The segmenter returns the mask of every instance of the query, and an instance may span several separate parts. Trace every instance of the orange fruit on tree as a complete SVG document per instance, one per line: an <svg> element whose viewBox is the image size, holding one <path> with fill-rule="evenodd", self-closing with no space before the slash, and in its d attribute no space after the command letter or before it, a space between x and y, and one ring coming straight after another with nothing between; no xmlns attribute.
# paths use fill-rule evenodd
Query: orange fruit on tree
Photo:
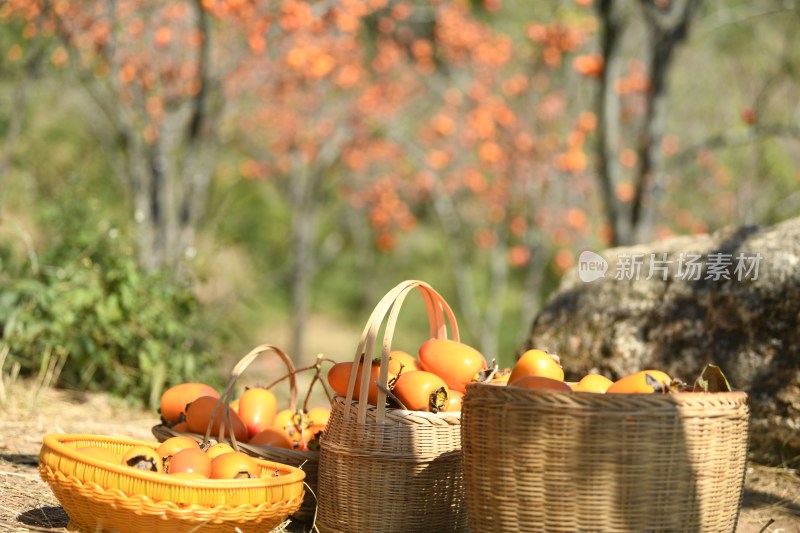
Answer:
<svg viewBox="0 0 800 533"><path fill-rule="evenodd" d="M560 364L549 354L542 350L536 349L532 349L525 352L515 364L508 379L510 383L523 376L538 376L563 381L564 379L564 372Z"/></svg>
<svg viewBox="0 0 800 533"><path fill-rule="evenodd" d="M476 375L487 366L484 356L477 350L470 346L454 340L432 338L425 342L419 349L419 360L424 370L432 373L442 378L449 389L464 392L467 384L476 380Z"/></svg>
<svg viewBox="0 0 800 533"><path fill-rule="evenodd" d="M607 389L607 393L644 393L667 392L672 381L668 374L658 370L643 370L624 377L616 381Z"/></svg>
<svg viewBox="0 0 800 533"><path fill-rule="evenodd" d="M560 380L550 378L541 376L526 375L509 382L508 386L521 387L531 389L542 389L566 391L572 391L569 385Z"/></svg>
<svg viewBox="0 0 800 533"><path fill-rule="evenodd" d="M613 381L599 374L590 374L585 376L577 383L572 386L572 391L583 392L605 393L609 387L613 384Z"/></svg>

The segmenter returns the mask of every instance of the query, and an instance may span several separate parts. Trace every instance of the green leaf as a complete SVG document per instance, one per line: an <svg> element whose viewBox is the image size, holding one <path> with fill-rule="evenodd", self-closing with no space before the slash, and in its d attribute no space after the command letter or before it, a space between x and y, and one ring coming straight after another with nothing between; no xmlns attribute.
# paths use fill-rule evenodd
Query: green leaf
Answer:
<svg viewBox="0 0 800 533"><path fill-rule="evenodd" d="M692 392L730 392L732 389L727 379L719 366L711 364L707 364L702 371L700 375L695 382Z"/></svg>

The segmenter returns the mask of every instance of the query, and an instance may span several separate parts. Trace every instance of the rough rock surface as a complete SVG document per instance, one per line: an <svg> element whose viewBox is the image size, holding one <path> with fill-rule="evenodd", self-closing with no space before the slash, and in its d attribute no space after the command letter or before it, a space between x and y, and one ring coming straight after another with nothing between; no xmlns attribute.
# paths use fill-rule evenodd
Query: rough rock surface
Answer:
<svg viewBox="0 0 800 533"><path fill-rule="evenodd" d="M541 347L559 354L569 380L595 370L614 378L645 368L662 369L691 383L706 363L719 364L735 389L748 391L752 410L751 449L755 460L797 466L800 462L800 228L800 217L769 227L726 228L710 235L671 238L642 246L608 249L600 254L609 264L604 277L588 282L593 272L585 261L566 274L557 292L553 295L534 322L527 347ZM701 265L698 271L691 271L688 260ZM638 275L632 265L642 261ZM595 268L603 263L595 258Z"/></svg>

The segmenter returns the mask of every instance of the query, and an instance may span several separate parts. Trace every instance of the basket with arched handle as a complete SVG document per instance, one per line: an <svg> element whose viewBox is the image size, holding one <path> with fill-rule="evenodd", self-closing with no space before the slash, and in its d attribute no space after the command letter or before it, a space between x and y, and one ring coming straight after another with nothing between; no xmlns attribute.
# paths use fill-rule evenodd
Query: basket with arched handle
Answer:
<svg viewBox="0 0 800 533"><path fill-rule="evenodd" d="M318 450L287 449L275 446L248 444L236 441L235 445L242 451L252 456L302 469L306 473L305 481L312 494L307 494L302 506L291 516L294 520L304 522L312 520L316 509L317 472L320 454ZM298 411L298 387L296 378L297 370L290 357L279 347L269 344L263 344L255 347L238 361L232 370L228 384L219 401L226 406L230 402L232 393L239 378L249 366L259 357L265 355L276 355L285 366L287 373L272 384L287 380L289 385L289 408L293 413ZM161 442L171 437L183 435L190 436L199 442L207 442L213 436L219 441L235 441L235 436L224 438L224 427L231 427L230 419L221 425L219 435L211 435L211 423L205 435L177 431L163 424L153 427L152 432ZM320 359L317 363L317 374L314 379L318 378Z"/></svg>
<svg viewBox="0 0 800 533"><path fill-rule="evenodd" d="M459 340L458 328L453 312L445 300L428 283L409 279L388 292L374 309L366 325L356 350L346 396L334 398L331 417L322 439L318 483L319 498L317 526L321 532L382 531L444 532L467 531L467 520L463 497L462 467L460 451L460 413L412 411L387 407L388 368L394 330L401 307L407 295L416 288L425 301L431 338L447 339L449 323L453 340ZM375 350L379 331L385 320L385 328L380 350L380 369L377 405L368 405L370 361ZM359 364L362 372L358 402L353 400Z"/></svg>

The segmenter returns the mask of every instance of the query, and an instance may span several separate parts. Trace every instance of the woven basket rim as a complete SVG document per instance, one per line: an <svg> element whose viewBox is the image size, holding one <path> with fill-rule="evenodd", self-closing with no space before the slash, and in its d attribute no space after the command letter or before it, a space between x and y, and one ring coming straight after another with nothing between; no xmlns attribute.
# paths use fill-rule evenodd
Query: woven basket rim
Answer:
<svg viewBox="0 0 800 533"><path fill-rule="evenodd" d="M302 482L305 478L305 472L296 467L259 458L254 458L260 467L274 469L284 474L276 477L241 480L201 479L181 479L158 473L131 468L96 459L67 446L64 442L85 441L92 441L129 446L137 446L141 445L156 448L153 442L122 437L79 434L49 434L44 436L41 454L48 448L58 455L86 465L122 476L164 486L222 490L236 488L268 488Z"/></svg>
<svg viewBox="0 0 800 533"><path fill-rule="evenodd" d="M672 404L670 405L704 402L711 400L726 403L739 403L746 402L749 397L746 391L714 392L672 392L664 394L655 393L651 394L599 393L580 391L568 391L544 389L532 389L508 385L494 385L476 382L466 385L465 399L470 391L482 394L491 391L501 394L509 394L524 398L574 399L582 403L605 404L603 403L616 404L630 399L630 403L659 405Z"/></svg>
<svg viewBox="0 0 800 533"><path fill-rule="evenodd" d="M440 412L436 413L423 411L415 411L403 409L386 407L385 410L386 419L406 419L410 417L426 419L433 421L437 420L442 421L449 420L460 421L461 417L461 412ZM375 422L378 411L378 407L371 405L367 405L366 413L368 422ZM339 404L345 409L346 398L335 394L332 405ZM357 400L351 401L350 410L358 409L359 403ZM359 423L354 419L349 420L354 424Z"/></svg>

